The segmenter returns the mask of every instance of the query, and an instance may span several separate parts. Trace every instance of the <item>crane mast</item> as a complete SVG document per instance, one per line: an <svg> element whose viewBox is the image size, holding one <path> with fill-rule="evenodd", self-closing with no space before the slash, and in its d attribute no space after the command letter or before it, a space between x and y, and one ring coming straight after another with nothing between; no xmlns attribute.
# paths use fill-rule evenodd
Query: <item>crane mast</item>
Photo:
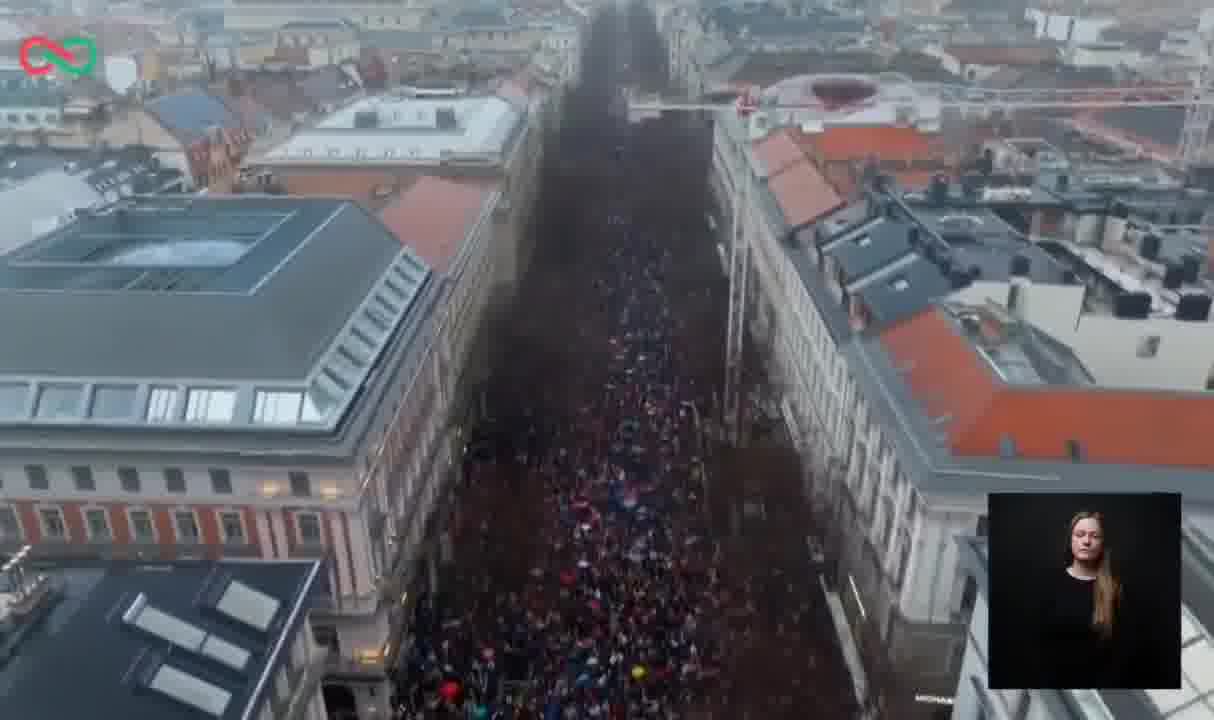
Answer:
<svg viewBox="0 0 1214 720"><path fill-rule="evenodd" d="M1211 68L1214 53L1209 54L1193 86L1170 85L1110 88L992 90L945 84L916 84L916 89L925 91L938 100L941 109L962 111L1071 110L1133 107L1186 107L1186 119L1180 140L1178 160L1184 170L1205 158L1210 126L1214 118L1214 72ZM729 299L725 367L721 423L730 442L736 445L743 440L743 363L746 333L748 288L751 260L750 237L753 173L747 171L735 180L741 186L732 188L729 254ZM701 112L734 111L745 117L758 110L829 109L823 104L759 105L757 96L748 93L733 103L707 103L655 98L626 97L630 118L659 117L663 112ZM1214 224L1214 217L1208 216L1201 225Z"/></svg>
<svg viewBox="0 0 1214 720"><path fill-rule="evenodd" d="M1208 157L1209 134L1211 124L1214 120L1214 50L1214 29L1206 31L1204 38L1204 55L1202 64L1194 80L1192 92L1192 104L1188 107L1182 128L1178 151L1178 155L1186 167L1199 163Z"/></svg>

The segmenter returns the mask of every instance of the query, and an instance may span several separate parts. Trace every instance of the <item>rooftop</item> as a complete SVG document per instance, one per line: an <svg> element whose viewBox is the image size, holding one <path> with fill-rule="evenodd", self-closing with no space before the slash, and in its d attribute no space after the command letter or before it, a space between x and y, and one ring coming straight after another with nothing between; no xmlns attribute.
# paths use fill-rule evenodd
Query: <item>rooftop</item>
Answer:
<svg viewBox="0 0 1214 720"><path fill-rule="evenodd" d="M488 207L497 189L495 183L464 181L427 176L423 176L380 212L380 217L386 227L393 232L404 245L411 248L436 272L445 273L451 269L464 247L464 241Z"/></svg>
<svg viewBox="0 0 1214 720"><path fill-rule="evenodd" d="M97 206L133 194L155 194L163 190L180 186L181 173L163 168L145 152L135 148L103 152L48 149L18 148L0 152L0 214L5 218L6 236L0 242L0 254L23 246L35 237L56 227L77 210Z"/></svg>
<svg viewBox="0 0 1214 720"><path fill-rule="evenodd" d="M233 198L137 198L86 215L0 259L0 325L8 339L0 348L0 424L20 427L57 426L214 428L332 432L412 310L430 275L429 268L356 203L335 199L244 196Z"/></svg>
<svg viewBox="0 0 1214 720"><path fill-rule="evenodd" d="M49 571L47 580L57 596L48 600L37 622L0 621L0 639L9 640L14 654L0 669L0 693L5 699L5 713L15 718L66 720L95 715L100 707L108 717L246 720L267 703L276 703L271 682L274 672L288 661L292 641L300 631L320 576L320 561L178 563L150 566L115 566L108 569Z"/></svg>
<svg viewBox="0 0 1214 720"><path fill-rule="evenodd" d="M986 312L984 306L955 305L936 306L882 333L882 342L925 416L934 420L954 453L963 456L999 457L1167 467L1207 468L1214 464L1214 454L1202 429L1214 421L1214 401L1207 394L1107 388L1088 384L1091 376L1063 344L1007 316ZM977 328L965 317L976 317Z"/></svg>
<svg viewBox="0 0 1214 720"><path fill-rule="evenodd" d="M460 95L457 91L419 90L410 95L386 95L354 102L309 128L300 131L284 143L267 153L262 162L270 164L350 164L371 165L434 164L446 161L499 160L509 153L525 122L526 110L498 95L474 96Z"/></svg>

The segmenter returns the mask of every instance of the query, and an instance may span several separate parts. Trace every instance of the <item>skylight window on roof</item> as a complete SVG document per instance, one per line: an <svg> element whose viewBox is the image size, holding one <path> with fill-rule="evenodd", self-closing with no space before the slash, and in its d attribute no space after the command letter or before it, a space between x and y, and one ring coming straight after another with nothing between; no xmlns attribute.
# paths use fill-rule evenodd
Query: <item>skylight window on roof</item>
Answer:
<svg viewBox="0 0 1214 720"><path fill-rule="evenodd" d="M39 388L35 409L35 416L44 419L68 419L78 417L82 403L83 387L79 385L44 385Z"/></svg>
<svg viewBox="0 0 1214 720"><path fill-rule="evenodd" d="M368 356L373 354L377 346L376 341L356 326L351 328L348 337L351 348Z"/></svg>
<svg viewBox="0 0 1214 720"><path fill-rule="evenodd" d="M303 393L295 391L257 391L255 394L253 422L261 424L294 424L299 421L303 400Z"/></svg>
<svg viewBox="0 0 1214 720"><path fill-rule="evenodd" d="M909 289L910 285L909 281L906 278L900 277L895 279L890 283L890 287L894 290L900 292Z"/></svg>
<svg viewBox="0 0 1214 720"><path fill-rule="evenodd" d="M872 244L872 240L869 234L865 233L858 236L853 240L855 244L860 247L867 247Z"/></svg>
<svg viewBox="0 0 1214 720"><path fill-rule="evenodd" d="M322 371L321 376L343 391L347 391L351 389L351 385L350 381L342 371L333 367L325 367Z"/></svg>
<svg viewBox="0 0 1214 720"><path fill-rule="evenodd" d="M234 579L228 585L216 604L218 610L231 618L263 632L268 630L281 606L281 601Z"/></svg>
<svg viewBox="0 0 1214 720"><path fill-rule="evenodd" d="M185 416L186 422L215 423L230 423L234 416L237 397L236 391L224 389L200 389L196 388L188 390Z"/></svg>
<svg viewBox="0 0 1214 720"><path fill-rule="evenodd" d="M373 307L379 310L388 317L393 317L399 314L400 310L399 302L395 303L391 302L383 293L378 293L374 296Z"/></svg>
<svg viewBox="0 0 1214 720"><path fill-rule="evenodd" d="M315 382L309 388L305 395L300 417L300 421L304 423L322 423L336 407L337 403L335 398Z"/></svg>
<svg viewBox="0 0 1214 720"><path fill-rule="evenodd" d="M129 419L135 416L135 404L137 388L133 386L101 385L94 388L89 415L96 419L114 420Z"/></svg>
<svg viewBox="0 0 1214 720"><path fill-rule="evenodd" d="M158 669L149 683L148 687L184 704L188 705L216 717L222 716L232 698L232 694L219 686L209 683L165 663Z"/></svg>
<svg viewBox="0 0 1214 720"><path fill-rule="evenodd" d="M355 371L361 370L368 365L369 359L366 355L357 350L346 345L342 345L337 349L336 356L345 364Z"/></svg>
<svg viewBox="0 0 1214 720"><path fill-rule="evenodd" d="M141 594L122 617L125 622L184 649L196 651L206 638L207 633L194 625L149 605L146 596Z"/></svg>
<svg viewBox="0 0 1214 720"><path fill-rule="evenodd" d="M365 309L364 314L373 325L377 329L382 333L388 332L391 327L391 322L389 316L385 315L384 311L372 305Z"/></svg>
<svg viewBox="0 0 1214 720"><path fill-rule="evenodd" d="M16 419L25 417L28 412L28 403L29 385L25 383L6 383L0 385L0 419Z"/></svg>
<svg viewBox="0 0 1214 720"><path fill-rule="evenodd" d="M205 639L199 649L199 653L237 671L243 671L247 665L251 656L250 652L234 644L220 638L212 634Z"/></svg>
<svg viewBox="0 0 1214 720"><path fill-rule="evenodd" d="M154 386L150 391L145 418L148 422L153 423L173 422L175 420L179 391L176 387Z"/></svg>

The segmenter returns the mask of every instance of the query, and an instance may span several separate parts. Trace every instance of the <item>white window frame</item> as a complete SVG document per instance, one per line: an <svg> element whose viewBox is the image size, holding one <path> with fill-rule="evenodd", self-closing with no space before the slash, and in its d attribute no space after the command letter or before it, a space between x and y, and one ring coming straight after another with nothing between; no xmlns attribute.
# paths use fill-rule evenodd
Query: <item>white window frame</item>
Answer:
<svg viewBox="0 0 1214 720"><path fill-rule="evenodd" d="M140 506L126 508L126 513L130 537L132 544L155 544L160 541L158 529L156 523L156 516L152 509ZM145 513L148 517L152 533L152 537L149 539L141 538L136 535L133 517L133 513Z"/></svg>
<svg viewBox="0 0 1214 720"><path fill-rule="evenodd" d="M53 542L66 542L70 540L70 530L66 523L66 517L62 507L57 505L37 505L36 510L39 523L42 539ZM63 534L59 536L52 535L48 530L48 526L43 513L47 511L52 511L58 513L59 519L63 529Z"/></svg>
<svg viewBox="0 0 1214 720"><path fill-rule="evenodd" d="M14 538L0 533L0 542L22 542L26 536L26 533L20 510L16 505L5 504L0 506L0 510L7 510L12 512L16 524L17 534Z"/></svg>
<svg viewBox="0 0 1214 720"><path fill-rule="evenodd" d="M91 542L113 542L115 537L113 523L108 510L104 507L95 505L86 505L81 508L81 512L85 531L88 537ZM105 520L106 532L108 533L103 537L99 537L95 535L91 524L89 520L89 512L101 512Z"/></svg>
<svg viewBox="0 0 1214 720"><path fill-rule="evenodd" d="M294 521L296 541L301 545L311 547L324 546L324 528L321 513L313 511L298 511L294 513ZM310 517L316 519L318 538L314 541L305 538L302 531L302 524L301 519L304 517Z"/></svg>
<svg viewBox="0 0 1214 720"><path fill-rule="evenodd" d="M190 508L177 507L171 510L172 523L175 537L178 544L195 546L203 543L203 539L201 531L201 525L197 512ZM188 513L193 518L194 528L197 532L195 539L187 539L183 537L179 523L179 515L183 515Z"/></svg>
<svg viewBox="0 0 1214 720"><path fill-rule="evenodd" d="M229 545L250 545L249 530L243 511L235 508L223 508L216 511L217 522L223 543ZM235 540L229 535L224 519L224 515L236 515L242 536Z"/></svg>

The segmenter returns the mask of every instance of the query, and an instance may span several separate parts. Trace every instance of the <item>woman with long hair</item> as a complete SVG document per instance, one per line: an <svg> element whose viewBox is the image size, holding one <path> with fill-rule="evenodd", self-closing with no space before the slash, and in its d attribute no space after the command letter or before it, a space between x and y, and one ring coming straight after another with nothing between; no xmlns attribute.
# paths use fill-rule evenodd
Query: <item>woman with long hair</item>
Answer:
<svg viewBox="0 0 1214 720"><path fill-rule="evenodd" d="M1106 523L1101 513L1084 511L1075 514L1069 522L1066 547L1066 565L1063 572L1053 571L1047 579L1048 583L1041 610L1042 635L1040 659L1050 687L1058 688L1124 688L1128 639L1121 626L1123 588L1112 561L1112 553L1106 537Z"/></svg>

